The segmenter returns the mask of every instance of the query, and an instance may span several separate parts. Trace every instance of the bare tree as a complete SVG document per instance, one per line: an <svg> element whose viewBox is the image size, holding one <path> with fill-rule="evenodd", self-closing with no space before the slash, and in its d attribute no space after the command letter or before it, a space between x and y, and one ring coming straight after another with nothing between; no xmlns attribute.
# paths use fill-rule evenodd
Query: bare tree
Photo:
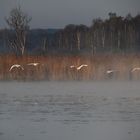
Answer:
<svg viewBox="0 0 140 140"><path fill-rule="evenodd" d="M10 40L10 44L15 50L19 51L16 53L20 53L22 55L24 54L26 46L26 40L27 32L29 29L29 22L31 21L31 17L30 17L25 13L22 11L20 6L17 7L11 10L10 14L8 18L6 18L6 21L8 25L15 33L15 39L11 41Z"/></svg>

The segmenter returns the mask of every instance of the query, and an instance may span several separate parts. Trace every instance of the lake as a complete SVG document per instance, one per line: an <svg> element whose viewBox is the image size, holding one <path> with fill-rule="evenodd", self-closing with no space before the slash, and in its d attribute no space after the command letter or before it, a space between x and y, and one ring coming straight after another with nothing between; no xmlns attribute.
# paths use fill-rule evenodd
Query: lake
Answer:
<svg viewBox="0 0 140 140"><path fill-rule="evenodd" d="M73 82L72 81L54 82L53 81L47 82L17 82L0 82L0 140L139 140L140 138L140 82L136 81L130 82L132 81L112 81L94 82L90 81L84 82L77 81Z"/></svg>

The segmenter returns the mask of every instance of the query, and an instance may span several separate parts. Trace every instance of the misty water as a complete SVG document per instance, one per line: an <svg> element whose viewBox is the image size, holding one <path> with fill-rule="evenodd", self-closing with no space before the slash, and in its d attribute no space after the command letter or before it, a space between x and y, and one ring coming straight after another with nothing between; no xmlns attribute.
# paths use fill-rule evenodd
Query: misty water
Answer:
<svg viewBox="0 0 140 140"><path fill-rule="evenodd" d="M140 138L140 82L121 82L106 81L102 82L1 82L0 85L0 140L139 140Z"/></svg>

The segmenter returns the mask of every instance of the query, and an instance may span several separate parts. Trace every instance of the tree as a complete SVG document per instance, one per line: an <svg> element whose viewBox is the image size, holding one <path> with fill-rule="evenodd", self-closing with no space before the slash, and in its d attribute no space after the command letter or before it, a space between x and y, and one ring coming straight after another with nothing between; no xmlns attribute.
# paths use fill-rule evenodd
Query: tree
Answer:
<svg viewBox="0 0 140 140"><path fill-rule="evenodd" d="M104 47L105 38L104 35L103 23L102 19L98 18L94 20L93 19L93 23L91 27L91 34L92 40L91 41L92 45L91 46L92 50L92 54L94 54L101 49L102 45Z"/></svg>
<svg viewBox="0 0 140 140"><path fill-rule="evenodd" d="M17 7L11 10L10 14L8 18L6 18L6 21L8 25L10 28L11 29L14 31L15 35L15 39L11 41L10 40L10 44L17 52L15 53L20 53L22 55L24 54L26 46L26 40L27 32L29 29L29 22L31 21L31 17L30 17L25 13L22 11L20 6Z"/></svg>

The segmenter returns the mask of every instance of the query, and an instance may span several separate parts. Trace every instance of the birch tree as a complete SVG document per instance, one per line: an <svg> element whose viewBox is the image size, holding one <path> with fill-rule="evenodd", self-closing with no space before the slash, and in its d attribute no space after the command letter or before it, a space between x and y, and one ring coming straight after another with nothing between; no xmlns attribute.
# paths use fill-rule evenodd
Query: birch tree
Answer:
<svg viewBox="0 0 140 140"><path fill-rule="evenodd" d="M13 49L17 51L16 53L19 54L19 52L22 56L24 54L26 46L26 40L27 32L29 29L29 24L31 20L31 17L30 17L25 13L22 11L20 6L17 7L11 10L10 14L8 18L6 18L6 21L8 25L10 28L11 29L14 31L15 35L15 36L14 40L11 40L10 42L10 46L14 48Z"/></svg>

